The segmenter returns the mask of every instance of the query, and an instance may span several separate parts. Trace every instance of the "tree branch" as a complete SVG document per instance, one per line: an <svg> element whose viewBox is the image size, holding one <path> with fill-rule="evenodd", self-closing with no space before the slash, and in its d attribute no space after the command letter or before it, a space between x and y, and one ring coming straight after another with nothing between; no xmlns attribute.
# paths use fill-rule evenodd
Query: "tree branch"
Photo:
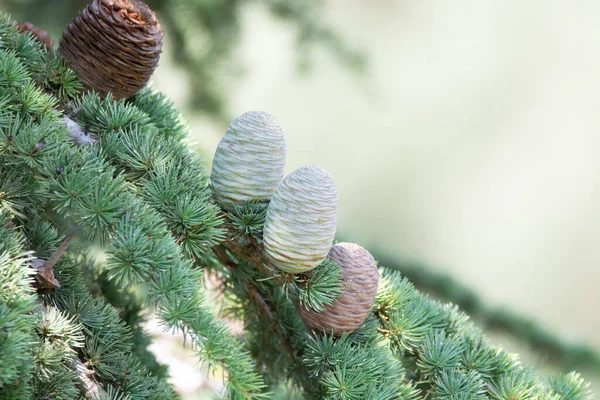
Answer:
<svg viewBox="0 0 600 400"><path fill-rule="evenodd" d="M284 275L273 275L273 271L279 271L267 258L264 252L264 248L256 239L251 236L249 238L249 244L242 244L230 239L232 236L232 229L228 229L228 240L221 244L245 262L253 266L266 275L272 278L279 284L284 284L286 280Z"/></svg>
<svg viewBox="0 0 600 400"><path fill-rule="evenodd" d="M45 265L46 269L52 269L66 251L68 247L76 235L72 232L59 246L55 252L46 260Z"/></svg>
<svg viewBox="0 0 600 400"><path fill-rule="evenodd" d="M297 356L293 347L287 339L282 331L275 321L277 317L276 314L260 292L253 282L246 282L245 288L249 298L253 299L260 309L273 323L275 332L286 351L294 362L301 363L301 359ZM224 266L230 270L233 270L236 266L227 256L222 250L216 247L213 250L218 259ZM249 258L256 260L256 256L252 257L248 255Z"/></svg>
<svg viewBox="0 0 600 400"><path fill-rule="evenodd" d="M87 132L76 122L66 115L63 115L64 124L68 132L68 136L74 140L77 145L86 145L95 143L97 139L88 132Z"/></svg>
<svg viewBox="0 0 600 400"><path fill-rule="evenodd" d="M106 393L103 388L99 385L93 377L95 372L85 366L78 357L75 357L71 360L66 362L67 367L73 371L77 378L77 385L86 399L91 400L96 400L105 397ZM39 314L45 317L50 306L44 304L40 297L36 302L36 306L34 313Z"/></svg>
<svg viewBox="0 0 600 400"><path fill-rule="evenodd" d="M89 400L95 400L100 398L106 396L106 392L101 387L93 378L94 372L90 370L77 358L76 358L67 363L67 366L76 374L78 381L77 383L85 398Z"/></svg>

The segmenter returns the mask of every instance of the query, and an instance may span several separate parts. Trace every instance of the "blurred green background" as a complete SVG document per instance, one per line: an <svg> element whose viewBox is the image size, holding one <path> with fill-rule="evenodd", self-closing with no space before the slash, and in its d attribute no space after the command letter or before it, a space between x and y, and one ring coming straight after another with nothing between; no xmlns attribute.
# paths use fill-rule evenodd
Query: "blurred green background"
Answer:
<svg viewBox="0 0 600 400"><path fill-rule="evenodd" d="M339 231L348 239L408 260L417 260L456 279L476 292L488 305L505 306L536 321L566 341L583 342L600 351L600 245L600 81L600 3L589 1L490 1L379 0L277 1L191 1L155 2L165 30L165 49L152 84L172 98L182 110L207 165L231 118L247 110L260 109L275 115L284 127L288 147L287 172L306 164L318 165L333 173L340 193ZM53 32L55 38L86 1L0 1L1 8ZM536 366L546 365L544 354L531 355L520 341L500 335L494 340ZM362 54L367 64L361 69Z"/></svg>

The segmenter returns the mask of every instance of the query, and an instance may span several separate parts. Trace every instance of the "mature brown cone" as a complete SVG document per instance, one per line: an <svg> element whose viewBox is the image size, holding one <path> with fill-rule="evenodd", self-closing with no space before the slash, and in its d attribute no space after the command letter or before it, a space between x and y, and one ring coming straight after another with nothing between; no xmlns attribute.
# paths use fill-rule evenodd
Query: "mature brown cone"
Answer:
<svg viewBox="0 0 600 400"><path fill-rule="evenodd" d="M126 98L136 93L145 86L157 65L162 46L163 33L155 14L146 4L139 0L94 0L92 4L87 6L66 28L60 41L59 52L70 64L88 90L96 90L102 97L111 91L115 99Z"/></svg>
<svg viewBox="0 0 600 400"><path fill-rule="evenodd" d="M334 335L338 336L345 332L350 333L360 326L371 312L377 291L379 274L374 258L365 248L353 243L338 243L332 247L327 257L336 262L342 269L343 288L340 297L336 300L321 313L299 307L300 315L306 325L317 331L325 329L326 333L333 331Z"/></svg>
<svg viewBox="0 0 600 400"><path fill-rule="evenodd" d="M41 44L47 49L52 48L53 42L50 36L47 32L36 26L30 22L12 22L17 25L19 32L25 32L29 31L32 35L35 40Z"/></svg>

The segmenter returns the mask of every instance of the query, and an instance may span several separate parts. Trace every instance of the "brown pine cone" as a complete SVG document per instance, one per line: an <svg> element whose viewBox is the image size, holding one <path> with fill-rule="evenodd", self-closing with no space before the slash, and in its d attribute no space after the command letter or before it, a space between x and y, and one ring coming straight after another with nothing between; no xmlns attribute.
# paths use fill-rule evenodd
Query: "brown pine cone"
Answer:
<svg viewBox="0 0 600 400"><path fill-rule="evenodd" d="M104 97L107 93L112 92L115 99L126 98L136 93L146 85L158 63L161 50L163 33L155 14L146 4L139 0L94 0L92 4L87 6L66 28L60 41L59 54L65 58L88 90L94 90Z"/></svg>
<svg viewBox="0 0 600 400"><path fill-rule="evenodd" d="M378 286L379 273L373 256L364 248L354 243L338 243L331 248L327 257L335 262L341 267L343 287L341 296L336 300L321 313L299 307L300 315L306 325L317 331L324 330L328 333L332 331L334 335L339 336L345 332L350 333L360 326L367 318L373 307Z"/></svg>
<svg viewBox="0 0 600 400"><path fill-rule="evenodd" d="M53 42L50 35L45 31L36 26L30 22L15 22L17 27L20 32L25 32L29 31L32 35L35 40L41 44L47 49L52 48Z"/></svg>

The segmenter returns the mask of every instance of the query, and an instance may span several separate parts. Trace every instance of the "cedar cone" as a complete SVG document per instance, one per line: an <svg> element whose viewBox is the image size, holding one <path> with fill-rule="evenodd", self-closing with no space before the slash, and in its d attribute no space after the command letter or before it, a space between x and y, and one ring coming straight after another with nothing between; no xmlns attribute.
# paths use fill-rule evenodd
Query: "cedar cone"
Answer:
<svg viewBox="0 0 600 400"><path fill-rule="evenodd" d="M15 24L20 32L27 32L27 31L31 32L32 36L37 42L41 44L47 49L51 49L53 45L53 42L50 35L45 31L41 29L32 23L30 22L16 22Z"/></svg>
<svg viewBox="0 0 600 400"><path fill-rule="evenodd" d="M284 176L284 169L286 148L282 129L278 121L271 115L265 112L257 111L250 111L239 116L232 121L225 135L219 143L213 160L211 176L211 185L215 201L224 209L230 211L237 205L250 200L269 201Z"/></svg>
<svg viewBox="0 0 600 400"><path fill-rule="evenodd" d="M313 166L305 166L295 170L280 183L268 206L265 221L263 238L266 257L280 270L290 273L301 273L312 269L319 265L326 257L332 245L335 234L337 221L338 193L334 180L328 172L321 168Z"/></svg>
<svg viewBox="0 0 600 400"><path fill-rule="evenodd" d="M65 58L88 90L94 90L104 97L110 91L115 99L126 98L136 93L146 85L158 63L161 50L163 33L155 14L146 4L139 0L94 0L92 4L87 6L65 29L59 45L59 54Z"/></svg>
<svg viewBox="0 0 600 400"><path fill-rule="evenodd" d="M341 267L343 287L341 295L321 313L299 306L299 313L306 325L317 331L325 329L326 333L333 331L333 335L340 336L343 332L350 333L360 326L367 318L373 307L378 286L379 273L373 256L365 249L357 244L349 243L339 243L331 248L327 257Z"/></svg>

